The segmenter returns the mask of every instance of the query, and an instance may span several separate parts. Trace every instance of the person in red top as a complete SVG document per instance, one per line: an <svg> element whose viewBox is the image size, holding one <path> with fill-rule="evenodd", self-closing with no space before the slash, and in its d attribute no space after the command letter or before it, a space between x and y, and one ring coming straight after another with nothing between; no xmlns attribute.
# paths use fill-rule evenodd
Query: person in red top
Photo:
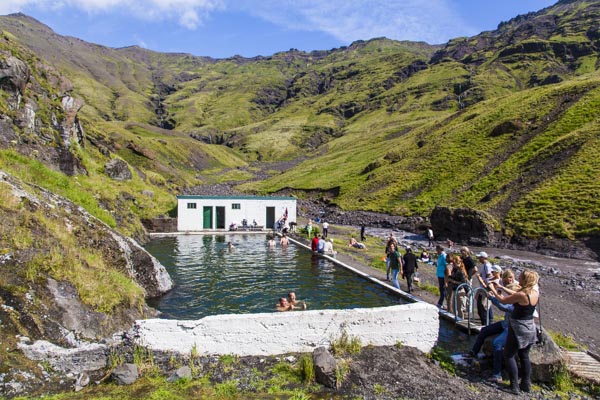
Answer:
<svg viewBox="0 0 600 400"><path fill-rule="evenodd" d="M314 236L311 242L311 248L313 252L317 252L319 240L318 234L315 232Z"/></svg>

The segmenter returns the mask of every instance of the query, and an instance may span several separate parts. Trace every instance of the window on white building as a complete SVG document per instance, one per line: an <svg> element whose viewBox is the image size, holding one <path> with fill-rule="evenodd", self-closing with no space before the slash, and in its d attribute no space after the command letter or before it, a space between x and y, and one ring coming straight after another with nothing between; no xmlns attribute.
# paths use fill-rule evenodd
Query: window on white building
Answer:
<svg viewBox="0 0 600 400"><path fill-rule="evenodd" d="M187 209L196 209L197 207L196 203L187 203Z"/></svg>
<svg viewBox="0 0 600 400"><path fill-rule="evenodd" d="M232 205L232 209L241 209L241 204L239 203L233 203Z"/></svg>

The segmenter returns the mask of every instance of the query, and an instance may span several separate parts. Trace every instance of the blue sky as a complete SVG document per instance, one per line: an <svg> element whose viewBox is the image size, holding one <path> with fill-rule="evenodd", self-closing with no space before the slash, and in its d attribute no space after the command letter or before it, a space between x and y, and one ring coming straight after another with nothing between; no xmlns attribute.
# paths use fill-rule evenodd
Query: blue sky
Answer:
<svg viewBox="0 0 600 400"><path fill-rule="evenodd" d="M445 43L451 38L476 35L482 31L495 29L498 24L520 14L538 10L554 4L558 0L505 0L499 1L477 0L0 0L0 14L22 12L35 18L49 26L59 34L73 36L90 42L112 47L135 45L162 52L183 52L201 56L224 58L238 54L247 57L271 54L293 48L307 51L329 49L346 45L356 40L383 36L398 40L424 41L433 44Z"/></svg>

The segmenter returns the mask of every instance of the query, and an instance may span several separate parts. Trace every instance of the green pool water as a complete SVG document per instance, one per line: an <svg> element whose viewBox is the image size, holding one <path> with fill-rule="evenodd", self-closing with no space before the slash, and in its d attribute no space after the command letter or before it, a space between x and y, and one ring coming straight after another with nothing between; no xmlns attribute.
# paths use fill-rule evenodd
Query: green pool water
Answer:
<svg viewBox="0 0 600 400"><path fill-rule="evenodd" d="M163 317L177 319L197 319L205 316L221 314L273 312L279 297L285 297L289 291L295 291L298 299L306 301L309 309L337 309L377 307L394 305L405 302L394 293L300 247L290 244L286 249L278 245L273 249L268 249L266 236L255 234L233 234L229 235L183 235L155 238L144 247L165 266L177 286L170 292L159 298L150 300L149 304L164 313ZM233 241L235 249L229 252L228 241Z"/></svg>

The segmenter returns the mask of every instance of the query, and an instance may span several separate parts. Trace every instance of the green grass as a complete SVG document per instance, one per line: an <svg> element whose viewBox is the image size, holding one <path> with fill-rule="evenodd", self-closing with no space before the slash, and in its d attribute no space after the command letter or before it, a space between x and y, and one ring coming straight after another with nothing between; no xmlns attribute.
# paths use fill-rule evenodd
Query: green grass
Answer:
<svg viewBox="0 0 600 400"><path fill-rule="evenodd" d="M89 187L87 191L79 185L76 181L59 172L52 170L42 163L9 150L0 151L0 167L8 171L18 177L26 181L43 187L55 193L65 197L77 204L82 206L92 214L112 227L116 226L114 219L107 211L101 208L93 195L93 191Z"/></svg>
<svg viewBox="0 0 600 400"><path fill-rule="evenodd" d="M547 331L552 338L555 343L560 347L568 351L581 351L582 347L580 344L578 344L572 336L553 331Z"/></svg>
<svg viewBox="0 0 600 400"><path fill-rule="evenodd" d="M362 347L362 342L359 337L355 336L349 335L346 330L342 330L341 334L337 337L331 338L330 343L331 349L333 354L335 355L354 354L359 353Z"/></svg>
<svg viewBox="0 0 600 400"><path fill-rule="evenodd" d="M456 368L449 352L441 347L436 346L427 355L429 358L438 362L441 368L445 370L454 376L456 373Z"/></svg>
<svg viewBox="0 0 600 400"><path fill-rule="evenodd" d="M302 355L299 361L299 366L301 373L304 384L305 383L309 384L315 381L315 373L313 360L311 355Z"/></svg>

